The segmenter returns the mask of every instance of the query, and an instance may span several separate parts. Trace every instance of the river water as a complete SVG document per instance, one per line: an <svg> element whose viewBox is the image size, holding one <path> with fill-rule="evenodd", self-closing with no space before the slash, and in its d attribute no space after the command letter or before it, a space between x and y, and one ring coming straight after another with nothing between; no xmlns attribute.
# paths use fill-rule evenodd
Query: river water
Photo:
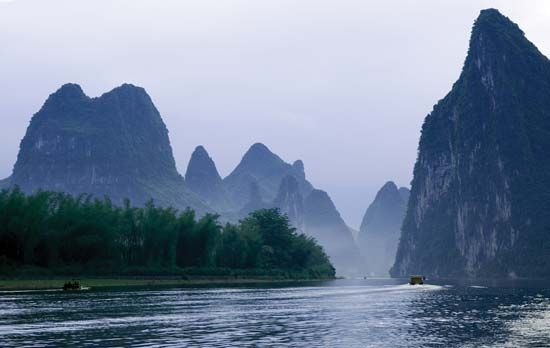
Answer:
<svg viewBox="0 0 550 348"><path fill-rule="evenodd" d="M410 287L402 280L336 280L318 283L211 288L183 288L179 287L98 289L72 293L57 291L31 292L0 292L0 347L93 346L151 347L156 346L191 347L271 346L316 347L493 347L550 346L550 284L519 282L504 284L462 284L444 283Z"/></svg>

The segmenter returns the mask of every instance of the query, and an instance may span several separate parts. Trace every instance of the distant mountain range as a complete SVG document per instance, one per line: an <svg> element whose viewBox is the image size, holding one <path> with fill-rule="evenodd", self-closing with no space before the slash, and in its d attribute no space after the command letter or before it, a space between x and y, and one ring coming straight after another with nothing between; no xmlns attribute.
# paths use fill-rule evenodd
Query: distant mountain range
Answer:
<svg viewBox="0 0 550 348"><path fill-rule="evenodd" d="M220 214L223 221L236 222L252 211L263 208L276 207L288 215L292 223L298 230L316 238L327 251L339 273L361 272L359 253L348 228L327 193L316 189L306 179L303 162L299 160L290 165L273 153L264 145L259 143L252 145L236 168L225 178L221 178L212 159L204 147L198 146L192 155L184 178L177 172L165 124L150 98L143 88L125 84L97 98L87 97L77 84L67 84L51 95L40 110L33 117L20 146L20 151L11 176L0 182L1 187L19 186L24 192L33 192L40 189L66 192L74 195L89 194L99 198L108 197L116 204L121 204L126 199L139 206L152 199L158 204L182 209L189 207L201 214L212 211Z"/></svg>
<svg viewBox="0 0 550 348"><path fill-rule="evenodd" d="M406 210L410 192L406 187L398 188L394 182L388 181L378 192L374 200L369 206L363 218L357 238L357 242L366 265L366 271L369 275L386 277L389 276L389 271L394 262L401 232L401 227Z"/></svg>
<svg viewBox="0 0 550 348"><path fill-rule="evenodd" d="M473 27L468 53L460 76L444 99L440 100L424 121L409 203L396 260L391 272L393 276L405 276L416 273L436 277L550 277L550 125L550 62L525 36L517 25L494 9L482 10Z"/></svg>
<svg viewBox="0 0 550 348"><path fill-rule="evenodd" d="M339 271L344 272L361 273L361 265L359 252L355 244L350 230L343 220L327 193L316 189L306 179L303 162L298 160L291 164L287 163L261 143L256 143L251 146L235 169L225 178L221 180L213 160L202 146L197 147L191 157L186 174L186 182L189 189L201 197L228 220L242 218L252 211L264 208L277 207L288 216L291 222L299 231L316 238L326 250Z"/></svg>

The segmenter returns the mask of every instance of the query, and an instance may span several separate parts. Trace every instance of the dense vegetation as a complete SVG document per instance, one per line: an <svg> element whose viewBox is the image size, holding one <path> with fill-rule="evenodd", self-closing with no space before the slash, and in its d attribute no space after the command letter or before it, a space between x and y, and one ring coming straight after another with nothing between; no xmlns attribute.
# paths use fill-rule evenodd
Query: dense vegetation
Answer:
<svg viewBox="0 0 550 348"><path fill-rule="evenodd" d="M17 189L0 191L0 274L5 275L42 272L46 274L139 274L146 275L169 274L230 275L271 275L307 278L334 277L334 270L322 248L312 238L297 233L289 224L288 218L276 209L266 209L253 212L238 224L220 225L217 215L207 214L199 219L191 209L179 212L174 209L156 206L151 202L140 208L131 206L128 200L122 207L112 204L108 199L100 200L86 196L74 197L66 194L42 191L28 196Z"/></svg>

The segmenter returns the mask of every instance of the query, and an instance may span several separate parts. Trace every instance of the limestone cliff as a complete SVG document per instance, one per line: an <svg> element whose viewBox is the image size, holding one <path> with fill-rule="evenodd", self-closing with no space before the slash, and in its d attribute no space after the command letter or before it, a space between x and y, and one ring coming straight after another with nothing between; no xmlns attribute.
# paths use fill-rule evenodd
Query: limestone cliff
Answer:
<svg viewBox="0 0 550 348"><path fill-rule="evenodd" d="M517 25L494 9L482 10L472 29L469 51L461 74L448 95L438 103L424 121L409 203L396 260L391 273L395 276L405 276L411 273L419 273L434 277L521 276L550 276L550 160L550 63L524 35Z"/></svg>

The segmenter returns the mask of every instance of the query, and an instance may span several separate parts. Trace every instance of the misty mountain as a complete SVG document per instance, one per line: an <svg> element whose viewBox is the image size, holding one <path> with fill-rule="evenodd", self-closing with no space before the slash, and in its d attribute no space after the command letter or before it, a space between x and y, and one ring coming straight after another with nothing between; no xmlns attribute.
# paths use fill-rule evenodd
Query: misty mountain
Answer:
<svg viewBox="0 0 550 348"><path fill-rule="evenodd" d="M363 218L357 238L357 243L360 249L366 264L367 273L371 275L380 276L388 276L390 269L394 262L401 231L401 227L406 210L408 200L409 192L407 188L402 187L398 189L394 182L389 181L378 192L374 200L369 206Z"/></svg>
<svg viewBox="0 0 550 348"><path fill-rule="evenodd" d="M10 178L8 177L9 178L1 179L0 182L0 189L2 189L9 188L10 184Z"/></svg>
<svg viewBox="0 0 550 348"><path fill-rule="evenodd" d="M115 203L121 203L127 197L135 204L141 205L151 199L162 205L170 205L180 208L190 206L200 211L205 211L206 207L197 196L185 189L184 180L177 172L166 128L158 111L144 89L129 84L125 84L97 98L89 98L77 84L66 84L48 98L40 110L33 116L20 146L20 150L8 186L18 185L24 192L33 192L40 189L65 192L75 195L86 193L101 198L107 196Z"/></svg>
<svg viewBox="0 0 550 348"><path fill-rule="evenodd" d="M399 190L399 192L403 201L407 204L410 196L410 189L409 189L405 187L400 187Z"/></svg>
<svg viewBox="0 0 550 348"><path fill-rule="evenodd" d="M237 211L237 216L242 219L252 212L257 210L270 208L273 206L268 202L264 201L261 195L259 186L256 181L250 181L249 186L248 194L248 198L244 206ZM239 204L234 207L236 209L241 204Z"/></svg>
<svg viewBox="0 0 550 348"><path fill-rule="evenodd" d="M306 198L304 202L304 230L305 234L312 236L322 245L330 257L338 272L350 274L362 274L362 264L359 251L354 241L350 228L346 225L329 196L325 191L314 189L310 193Z"/></svg>
<svg viewBox="0 0 550 348"><path fill-rule="evenodd" d="M280 184L278 193L273 202L273 206L279 208L281 212L287 215L292 225L301 230L304 228L304 199L300 191L297 179L293 176L287 174L282 180Z"/></svg>
<svg viewBox="0 0 550 348"><path fill-rule="evenodd" d="M409 203L395 264L391 272L393 276L404 276L414 272L436 277L465 276L473 277L486 276L529 276L533 277L550 276L550 160L550 62L525 36L518 26L494 9L482 10L473 27L468 52L460 77L445 98L440 100L424 121Z"/></svg>
<svg viewBox="0 0 550 348"><path fill-rule="evenodd" d="M249 201L251 184L256 183L264 200L269 202L274 200L278 192L280 183L285 176L290 175L296 178L301 192L308 193L312 188L311 184L306 180L302 161L297 161L292 165L288 164L275 154L270 151L264 144L256 143L251 146L235 169L223 180L224 185L234 206L241 207Z"/></svg>
<svg viewBox="0 0 550 348"><path fill-rule="evenodd" d="M203 146L197 146L191 156L185 176L186 185L188 189L194 192L202 198L209 206L218 211L222 212L230 209L230 203L221 178L218 172L215 164Z"/></svg>
<svg viewBox="0 0 550 348"><path fill-rule="evenodd" d="M223 181L223 191L229 195L231 204L230 209L222 213L222 218L232 221L244 218L247 214L258 209L275 207L288 216L291 223L299 231L317 239L327 252L340 274L347 273L362 273L360 256L350 230L343 220L327 193L313 188L306 178L303 162L299 159L291 165L272 152L264 144L256 143L247 151L238 165ZM206 201L210 201L209 191L205 194L198 190L194 190ZM206 160L211 174L215 167L211 160Z"/></svg>

